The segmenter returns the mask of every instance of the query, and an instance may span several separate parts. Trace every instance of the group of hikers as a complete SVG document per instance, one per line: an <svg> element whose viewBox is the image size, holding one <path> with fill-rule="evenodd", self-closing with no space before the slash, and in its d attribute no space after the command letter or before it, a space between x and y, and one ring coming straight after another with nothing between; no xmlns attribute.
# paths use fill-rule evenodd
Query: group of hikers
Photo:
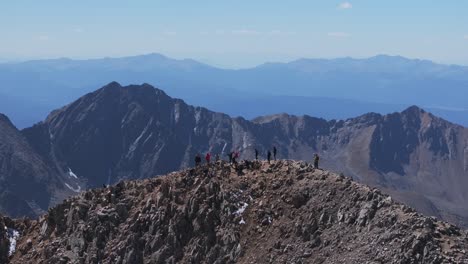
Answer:
<svg viewBox="0 0 468 264"><path fill-rule="evenodd" d="M269 149L267 152L267 157L268 163L271 163L272 153ZM273 148L273 158L276 162L277 149L274 145ZM258 160L258 157L259 153L258 149L255 149L255 159Z"/></svg>
<svg viewBox="0 0 468 264"><path fill-rule="evenodd" d="M230 164L234 164L237 165L238 160L240 157L240 152L238 151L232 151L227 154L227 156ZM271 163L272 159L276 162L277 153L277 149L274 145L271 152L269 149L267 152L267 160L269 164ZM319 161L320 157L316 152L313 157L313 162L314 168L318 169L319 167ZM195 165L198 167L202 162L202 157L200 153L198 153L195 157ZM206 164L210 164L212 156L210 152L206 152L205 158ZM255 159L257 162L259 158L259 151L257 148L254 149ZM215 158L216 162L220 160L220 158L219 154L216 154ZM249 161L245 159L245 162L249 163Z"/></svg>

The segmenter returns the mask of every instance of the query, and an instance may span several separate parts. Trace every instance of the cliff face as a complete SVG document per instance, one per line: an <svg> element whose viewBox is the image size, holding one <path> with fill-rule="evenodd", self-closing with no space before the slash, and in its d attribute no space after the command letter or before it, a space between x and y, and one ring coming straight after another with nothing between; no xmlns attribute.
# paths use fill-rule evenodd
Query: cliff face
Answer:
<svg viewBox="0 0 468 264"><path fill-rule="evenodd" d="M6 116L0 114L0 212L7 212L10 216L17 217L25 216L36 217L44 212L51 206L56 204L57 200L61 200L71 194L64 189L64 181L61 180L61 175L55 170L47 165L46 160L34 150Z"/></svg>
<svg viewBox="0 0 468 264"><path fill-rule="evenodd" d="M163 92L148 85L122 87L117 83L112 83L50 114L45 121L22 131L36 151L50 164L66 172L71 169L78 178L70 187L74 190L96 187L126 179L147 178L192 166L195 154L209 151L214 155L219 154L225 159L230 150L240 150L242 159L254 159L254 148L259 149L262 157L266 158L266 151L276 145L279 158L310 160L315 152L320 153L323 166L337 172L342 172L364 183L379 187L399 200L409 204L429 215L434 215L458 224L468 225L468 194L464 191L468 186L467 129L450 123L434 116L416 107L412 107L403 112L388 115L368 114L355 118L342 121L328 121L307 116L298 117L282 114L257 118L251 121L240 118L234 118L202 108L188 105L181 100L170 98Z"/></svg>
<svg viewBox="0 0 468 264"><path fill-rule="evenodd" d="M338 172L342 172L364 183L379 187L399 200L411 205L427 215L433 215L466 226L468 217L467 211L468 195L464 190L468 187L467 153L468 130L436 117L416 107L412 107L400 113L396 113L383 116L376 114L368 114L357 118L336 122L332 121L324 122L308 117L298 117L283 115L258 118L252 121L274 134L267 140L281 146L281 153L289 158L309 160L313 152L318 152L322 157L323 166Z"/></svg>
<svg viewBox="0 0 468 264"><path fill-rule="evenodd" d="M417 108L413 107L399 114L384 116L382 121L375 129L371 143L369 155L371 159L370 169L379 173L381 179L378 185L389 189L390 193L409 204L416 207L425 207L425 212L440 216L448 220L466 225L467 213L465 206L459 207L468 203L468 194L463 190L468 186L467 155L468 129L447 122ZM426 206L421 206L420 199L425 199ZM421 194L418 198L416 194Z"/></svg>
<svg viewBox="0 0 468 264"><path fill-rule="evenodd" d="M395 202L388 196L375 189L356 183L352 179L325 171L315 170L307 163L280 160L270 165L265 162L254 164L248 168L242 163L243 170L236 170L224 162L176 172L160 177L135 181L125 181L108 188L91 190L69 199L52 209L38 221L22 220L10 221L7 225L20 233L15 250L10 259L11 263L237 263L299 263L359 263L370 262L393 263L467 263L468 234L456 227L419 214L408 207ZM0 228L0 245L6 245L4 240Z"/></svg>

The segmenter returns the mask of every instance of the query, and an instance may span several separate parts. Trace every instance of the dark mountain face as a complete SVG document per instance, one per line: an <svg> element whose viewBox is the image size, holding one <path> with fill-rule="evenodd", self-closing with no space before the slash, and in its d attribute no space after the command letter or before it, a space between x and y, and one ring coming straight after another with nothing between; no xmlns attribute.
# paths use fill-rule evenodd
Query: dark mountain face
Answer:
<svg viewBox="0 0 468 264"><path fill-rule="evenodd" d="M409 164L410 160L410 154L414 152L419 143L418 133L421 126L421 119L417 108L410 108L402 114L395 114L389 115L378 123L372 136L372 140L370 144L370 155L371 159L370 164L370 168L386 173L393 172L402 175L404 174L404 170L403 166ZM407 112L415 112L409 114Z"/></svg>
<svg viewBox="0 0 468 264"><path fill-rule="evenodd" d="M44 159L32 148L21 134L12 124L6 116L0 114L0 211L14 217L27 216L34 217L41 214L54 204L70 194L69 192L63 190L64 186L59 173L50 167Z"/></svg>
<svg viewBox="0 0 468 264"><path fill-rule="evenodd" d="M255 147L260 150L261 157L265 158L267 150L274 146L278 147L278 158L311 160L315 151L321 155L321 165L382 189L427 214L437 216L456 223L468 225L468 195L465 191L468 186L468 165L467 129L442 120L416 107L411 107L403 112L388 115L370 114L342 121L328 121L307 116L300 117L283 114L257 118L251 121L240 118L234 118L202 108L189 106L181 100L171 98L163 92L148 85L123 87L116 83L112 83L50 114L45 121L22 131L36 151L49 163L59 168L65 173L70 169L78 179L72 190L101 186L105 183L115 183L123 179L145 178L192 166L195 154L209 151L226 159L226 154L232 150L240 150L242 159L253 159Z"/></svg>
<svg viewBox="0 0 468 264"><path fill-rule="evenodd" d="M220 151L222 146L217 141L230 136L231 119L226 115L210 112L206 109L191 107L179 100L172 99L162 92L148 85L122 87L116 83L112 83L97 91L87 95L67 106L51 114L46 121L23 131L40 153L51 152L45 148L51 145L58 161L64 168L70 167L77 175L88 180L88 186L93 187L100 186L104 183L113 183L124 178L140 178L168 172L189 165L196 151L208 151L210 146L216 151ZM48 159L54 158L48 155Z"/></svg>

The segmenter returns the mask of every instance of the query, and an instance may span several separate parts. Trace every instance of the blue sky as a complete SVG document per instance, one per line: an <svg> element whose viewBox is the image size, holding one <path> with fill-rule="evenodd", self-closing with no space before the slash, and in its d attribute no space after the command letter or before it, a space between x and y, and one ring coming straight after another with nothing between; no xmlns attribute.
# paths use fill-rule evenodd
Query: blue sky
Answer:
<svg viewBox="0 0 468 264"><path fill-rule="evenodd" d="M412 58L430 59L441 63L468 64L468 1L440 1L400 0L384 1L368 0L332 1L328 0L254 1L211 1L103 0L55 0L16 0L0 2L0 59L9 60L67 57L78 58L115 57L155 52L178 58L193 58L215 65L234 68L251 66L267 61L287 61L305 57L317 58L352 57L368 57L378 54L400 55Z"/></svg>

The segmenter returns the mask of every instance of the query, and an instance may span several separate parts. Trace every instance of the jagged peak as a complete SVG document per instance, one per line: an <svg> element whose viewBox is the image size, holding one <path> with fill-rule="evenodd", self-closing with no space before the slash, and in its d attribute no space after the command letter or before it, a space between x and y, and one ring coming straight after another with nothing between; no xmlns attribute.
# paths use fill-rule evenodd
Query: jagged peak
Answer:
<svg viewBox="0 0 468 264"><path fill-rule="evenodd" d="M136 85L136 87L142 89L155 92L159 94L168 95L161 89L157 88L152 85L148 83L144 83L140 85Z"/></svg>
<svg viewBox="0 0 468 264"><path fill-rule="evenodd" d="M96 91L104 90L102 91L112 91L116 90L127 91L130 93L137 93L142 92L148 95L148 96L153 95L157 95L167 97L169 97L163 90L159 89L148 83L144 83L140 85L136 84L134 84L123 86L119 83L115 81L113 81Z"/></svg>
<svg viewBox="0 0 468 264"><path fill-rule="evenodd" d="M113 89L122 88L121 84L120 83L116 81L113 81L111 82L106 85L101 88L103 89Z"/></svg>
<svg viewBox="0 0 468 264"><path fill-rule="evenodd" d="M91 92L81 97L76 101L78 101L83 98L102 93L107 94L112 93L110 94L114 94L122 89L123 87L119 82L113 81L105 85L93 92Z"/></svg>
<svg viewBox="0 0 468 264"><path fill-rule="evenodd" d="M434 123L443 124L451 126L462 127L461 125L455 124L440 117L436 116L429 112L427 112L422 108L418 106L414 105L409 107L401 112L401 115L407 117L407 118L418 119L425 122L426 126L430 123Z"/></svg>
<svg viewBox="0 0 468 264"><path fill-rule="evenodd" d="M375 122L381 118L382 116L381 114L373 112L369 112L354 118L347 119L346 121L354 122L353 121L368 123L369 122L373 123L374 122Z"/></svg>
<svg viewBox="0 0 468 264"><path fill-rule="evenodd" d="M251 121L258 124L268 123L272 122L276 120L282 121L289 120L296 120L302 118L306 117L305 116L301 116L291 115L287 113L280 113L278 114L268 115L264 116L260 116L253 119Z"/></svg>
<svg viewBox="0 0 468 264"><path fill-rule="evenodd" d="M9 121L9 119L5 114L1 113L0 114L0 121Z"/></svg>
<svg viewBox="0 0 468 264"><path fill-rule="evenodd" d="M270 122L276 120L291 120L312 119L327 122L325 119L312 116L308 115L296 115L285 113L280 113L276 114L262 116L259 116L251 120L252 122L257 123L265 123Z"/></svg>
<svg viewBox="0 0 468 264"><path fill-rule="evenodd" d="M9 116L4 115L6 114L0 113L0 122L3 123L7 124L8 126L15 127L14 125L8 117Z"/></svg>
<svg viewBox="0 0 468 264"><path fill-rule="evenodd" d="M419 114L417 115L421 114L426 113L425 110L415 105L413 105L409 107L402 111L402 114Z"/></svg>

